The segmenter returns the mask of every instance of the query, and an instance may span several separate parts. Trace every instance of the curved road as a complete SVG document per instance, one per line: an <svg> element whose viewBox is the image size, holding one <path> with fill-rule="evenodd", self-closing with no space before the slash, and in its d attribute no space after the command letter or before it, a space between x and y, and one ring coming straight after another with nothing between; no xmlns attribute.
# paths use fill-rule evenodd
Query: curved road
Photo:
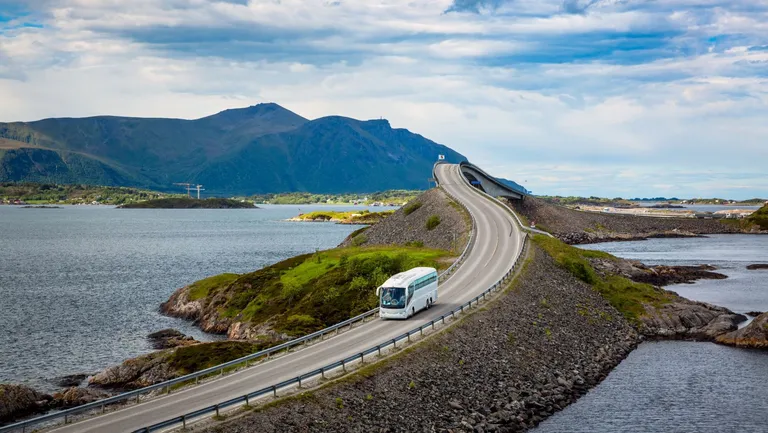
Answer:
<svg viewBox="0 0 768 433"><path fill-rule="evenodd" d="M433 319L469 300L499 280L511 266L521 248L521 234L512 217L508 212L484 197L463 181L457 165L442 164L436 167L436 174L442 186L471 210L476 220L476 241L465 261L449 280L440 286L438 304L406 321L391 321L375 320L361 325L335 337L207 383L181 390L171 394L100 416L90 418L52 430L58 433L71 432L128 432L245 394L319 368L395 337Z"/></svg>

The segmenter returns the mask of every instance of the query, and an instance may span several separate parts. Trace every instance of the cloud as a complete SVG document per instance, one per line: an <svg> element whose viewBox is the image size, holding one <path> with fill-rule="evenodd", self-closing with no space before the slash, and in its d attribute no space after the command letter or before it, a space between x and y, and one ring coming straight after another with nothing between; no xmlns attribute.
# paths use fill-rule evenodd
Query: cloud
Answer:
<svg viewBox="0 0 768 433"><path fill-rule="evenodd" d="M361 118L388 117L394 126L407 128L452 147L498 175L520 181L537 192L619 195L654 195L654 185L672 185L675 195L706 195L706 188L739 197L765 195L768 186L759 176L768 157L765 140L768 135L768 0L565 0L447 0L354 2L347 0L138 0L128 3L111 0L38 0L10 3L0 2L0 121L104 114L195 118L228 108L273 100L308 117L338 114Z"/></svg>

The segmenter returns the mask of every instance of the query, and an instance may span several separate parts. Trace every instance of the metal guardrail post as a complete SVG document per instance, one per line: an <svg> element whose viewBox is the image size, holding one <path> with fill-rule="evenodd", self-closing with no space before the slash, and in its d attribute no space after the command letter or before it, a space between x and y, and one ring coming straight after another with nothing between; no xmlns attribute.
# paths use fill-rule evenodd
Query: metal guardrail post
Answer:
<svg viewBox="0 0 768 433"><path fill-rule="evenodd" d="M276 397L277 397L277 388L274 386L272 386L273 396Z"/></svg>

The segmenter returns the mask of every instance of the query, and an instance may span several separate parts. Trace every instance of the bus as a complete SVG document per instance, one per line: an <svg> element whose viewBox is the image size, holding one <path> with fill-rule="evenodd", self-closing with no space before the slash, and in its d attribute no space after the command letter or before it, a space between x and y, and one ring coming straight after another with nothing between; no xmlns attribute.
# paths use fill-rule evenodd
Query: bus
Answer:
<svg viewBox="0 0 768 433"><path fill-rule="evenodd" d="M385 319L407 319L423 309L427 309L437 301L438 295L438 275L435 268L427 267L418 267L392 276L381 286L377 288L377 296L379 300L379 317Z"/></svg>

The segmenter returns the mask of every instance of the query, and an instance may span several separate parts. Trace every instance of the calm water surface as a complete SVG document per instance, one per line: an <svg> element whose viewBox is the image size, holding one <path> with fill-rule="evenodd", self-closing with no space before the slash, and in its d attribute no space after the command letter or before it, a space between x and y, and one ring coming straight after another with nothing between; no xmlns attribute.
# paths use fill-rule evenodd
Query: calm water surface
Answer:
<svg viewBox="0 0 768 433"><path fill-rule="evenodd" d="M218 338L204 334L184 321L159 315L158 307L175 289L205 277L225 272L246 273L298 254L334 247L359 226L324 223L292 223L282 221L302 211L331 207L311 206L265 206L260 210L125 210L108 207L66 206L60 209L27 209L0 205L0 373L0 383L25 383L47 390L52 389L50 378L81 372L89 373L152 350L144 336L159 329L174 327L203 341Z"/></svg>
<svg viewBox="0 0 768 433"><path fill-rule="evenodd" d="M609 375L607 379L574 404L542 423L535 431L539 433L592 432L606 433L621 432L768 432L768 352L738 349L706 343L669 341L643 343ZM688 285L676 285L669 288L690 299L714 303L741 312L755 310L768 312L768 271L747 271L745 266L755 263L768 263L768 236L744 235L718 235L707 238L677 239L658 239L588 245L583 247L605 251L621 257L640 260L647 264L664 264L683 265L712 264L729 277L725 280L705 280Z"/></svg>

